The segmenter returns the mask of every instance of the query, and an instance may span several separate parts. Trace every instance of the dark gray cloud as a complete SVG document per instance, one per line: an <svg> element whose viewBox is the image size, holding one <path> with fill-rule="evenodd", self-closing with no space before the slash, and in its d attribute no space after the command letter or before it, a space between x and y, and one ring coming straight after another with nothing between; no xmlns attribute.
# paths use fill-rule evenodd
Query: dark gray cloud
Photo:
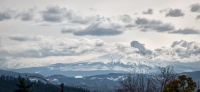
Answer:
<svg viewBox="0 0 200 92"><path fill-rule="evenodd" d="M42 40L43 37L41 36L31 36L17 35L14 35L7 37L12 40L19 41L38 41Z"/></svg>
<svg viewBox="0 0 200 92"><path fill-rule="evenodd" d="M200 34L200 30L196 29L188 28L180 29L176 30L174 26L172 24L168 23L164 23L161 21L155 20L151 20L144 18L137 18L135 22L135 25L140 29L142 29L140 30L145 32L150 31L163 32L167 32L171 34L181 34L185 35L194 34Z"/></svg>
<svg viewBox="0 0 200 92"><path fill-rule="evenodd" d="M115 25L114 24L112 25L111 23L110 27L107 28L103 26L101 26L101 23L97 23L93 24L81 31L77 31L73 33L74 35L79 36L91 35L92 36L105 36L118 35L123 33L124 32L120 29L120 25Z"/></svg>
<svg viewBox="0 0 200 92"><path fill-rule="evenodd" d="M8 9L6 10L0 11L0 21L11 19L14 13L14 11Z"/></svg>
<svg viewBox="0 0 200 92"><path fill-rule="evenodd" d="M92 21L96 20L96 16L83 17L83 16L77 13L72 10L71 10L64 8L66 7L62 8L58 6L49 6L45 8L47 9L45 10L44 10L41 12L43 20L49 22L61 22L65 21L73 23L83 24L87 24L91 22Z"/></svg>
<svg viewBox="0 0 200 92"><path fill-rule="evenodd" d="M196 20L199 20L200 19L200 15L197 15Z"/></svg>
<svg viewBox="0 0 200 92"><path fill-rule="evenodd" d="M166 12L166 17L180 17L185 15L181 9L171 9L169 10L168 10L167 14Z"/></svg>
<svg viewBox="0 0 200 92"><path fill-rule="evenodd" d="M130 16L126 14L127 15L123 15L119 16L119 19L123 21L125 23L130 23L132 20L131 16Z"/></svg>
<svg viewBox="0 0 200 92"><path fill-rule="evenodd" d="M145 44L142 44L137 41L133 41L129 44L131 44L131 47L137 48L139 50L138 53L142 55L152 54L151 53L151 51L145 48L144 45Z"/></svg>
<svg viewBox="0 0 200 92"><path fill-rule="evenodd" d="M122 34L125 30L126 32L126 28L128 28L132 27L132 25L125 23L126 24L121 23L117 23L120 21L117 21L117 22L109 18L103 18L105 17L100 18L100 16L98 19L87 27L82 29L80 28L65 28L61 29L61 33L71 33L77 36L83 36L87 35L96 36L110 36ZM129 20L123 20L127 22Z"/></svg>
<svg viewBox="0 0 200 92"><path fill-rule="evenodd" d="M185 29L181 29L170 32L168 33L178 34L182 34L186 35L191 34L200 34L200 30L189 28L183 28Z"/></svg>
<svg viewBox="0 0 200 92"><path fill-rule="evenodd" d="M144 44L142 44L137 41L133 41L129 44L131 44L131 47L137 48L141 50L145 50L146 48L145 49Z"/></svg>
<svg viewBox="0 0 200 92"><path fill-rule="evenodd" d="M190 7L190 11L193 12L200 12L200 3L195 3L197 4L192 4Z"/></svg>
<svg viewBox="0 0 200 92"><path fill-rule="evenodd" d="M141 12L144 14L148 14L152 15L153 13L153 9L149 9L146 11Z"/></svg>
<svg viewBox="0 0 200 92"><path fill-rule="evenodd" d="M137 18L135 22L135 25L138 25L136 26L142 30L140 31L146 31L144 32L148 31L152 31L163 32L167 32L175 29L173 25L169 23L163 23L162 21L156 20L152 20L144 18Z"/></svg>
<svg viewBox="0 0 200 92"><path fill-rule="evenodd" d="M69 13L68 12L66 8L61 8L58 6L49 6L45 9L47 10L42 11L42 19L43 17L44 21L53 22L60 22L64 20L64 16L69 15L71 14Z"/></svg>
<svg viewBox="0 0 200 92"><path fill-rule="evenodd" d="M30 10L19 13L16 17L17 18L19 18L23 21L29 21L33 19L35 14L35 9L28 9Z"/></svg>

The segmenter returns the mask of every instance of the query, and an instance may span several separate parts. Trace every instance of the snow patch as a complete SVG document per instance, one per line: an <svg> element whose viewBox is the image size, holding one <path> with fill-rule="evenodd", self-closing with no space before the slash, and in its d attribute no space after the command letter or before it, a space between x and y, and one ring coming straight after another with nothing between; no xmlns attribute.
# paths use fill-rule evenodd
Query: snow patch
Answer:
<svg viewBox="0 0 200 92"><path fill-rule="evenodd" d="M75 78L82 78L84 77L80 75L76 75L78 76L75 76Z"/></svg>

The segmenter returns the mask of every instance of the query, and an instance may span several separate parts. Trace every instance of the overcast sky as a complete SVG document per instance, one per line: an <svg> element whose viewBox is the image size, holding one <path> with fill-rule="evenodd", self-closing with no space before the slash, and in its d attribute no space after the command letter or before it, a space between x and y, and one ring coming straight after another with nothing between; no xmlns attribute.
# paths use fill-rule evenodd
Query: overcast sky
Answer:
<svg viewBox="0 0 200 92"><path fill-rule="evenodd" d="M114 55L124 58L121 59L139 60L160 61L172 62L176 61L185 62L200 62L200 4L199 0L55 0L0 0L0 68L17 68L47 65L57 63L65 63L100 59L105 60L103 59L109 60ZM102 56L110 55L110 57L102 57Z"/></svg>

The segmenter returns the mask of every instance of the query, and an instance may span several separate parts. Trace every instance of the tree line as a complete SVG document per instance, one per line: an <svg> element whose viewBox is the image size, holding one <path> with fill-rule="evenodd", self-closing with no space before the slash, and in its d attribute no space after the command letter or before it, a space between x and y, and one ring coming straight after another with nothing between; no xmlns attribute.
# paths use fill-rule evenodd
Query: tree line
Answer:
<svg viewBox="0 0 200 92"><path fill-rule="evenodd" d="M181 75L176 73L174 70L173 66L168 66L164 67L159 67L159 73L155 75L139 74L130 74L127 76L126 76L119 81L120 85L115 91L118 92L196 92L200 92L199 86L200 85L193 81L191 77L187 77L186 75Z"/></svg>
<svg viewBox="0 0 200 92"><path fill-rule="evenodd" d="M130 74L126 76L125 76L120 80L119 81L120 86L117 88L116 88L115 92L200 92L199 84L193 81L191 77L187 77L186 75L177 74L174 70L173 66L168 66L166 67L159 67L159 73L155 75L149 75L140 73L138 74ZM22 78L20 75L18 78L11 76L0 75L0 92L65 92L90 92L89 90L81 88L65 86L63 86L65 90L63 91L56 86L52 85L53 84L44 83L40 81L31 82L29 79Z"/></svg>
<svg viewBox="0 0 200 92"><path fill-rule="evenodd" d="M40 81L31 82L31 81L20 76L18 78L12 77L14 76L9 76L1 75L0 78L0 92L60 92L61 90L57 87L53 85L46 83L44 83ZM89 90L81 88L76 87L72 87L66 86L64 87L65 91L66 92L90 92Z"/></svg>

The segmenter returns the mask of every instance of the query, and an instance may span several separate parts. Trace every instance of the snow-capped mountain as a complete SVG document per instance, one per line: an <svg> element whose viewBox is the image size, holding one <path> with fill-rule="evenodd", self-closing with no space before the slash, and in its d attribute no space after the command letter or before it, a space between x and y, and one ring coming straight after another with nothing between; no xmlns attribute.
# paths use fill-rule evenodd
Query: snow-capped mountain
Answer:
<svg viewBox="0 0 200 92"><path fill-rule="evenodd" d="M27 68L17 69L12 69L10 70L22 73L26 72L31 73L37 73L41 74L45 76L56 75L54 74L69 76L69 77L82 76L89 76L102 74L115 73L155 73L158 71L158 67L160 67L168 65L173 65L176 72L186 72L191 71L200 70L200 66L199 68L200 62L195 62L183 63L176 61L178 62L165 62L139 61L117 60L111 60L113 61L108 61L101 62L103 61L96 62L89 62L91 61L86 62L86 61L81 62L65 63L61 63L53 64L48 66L38 67Z"/></svg>

